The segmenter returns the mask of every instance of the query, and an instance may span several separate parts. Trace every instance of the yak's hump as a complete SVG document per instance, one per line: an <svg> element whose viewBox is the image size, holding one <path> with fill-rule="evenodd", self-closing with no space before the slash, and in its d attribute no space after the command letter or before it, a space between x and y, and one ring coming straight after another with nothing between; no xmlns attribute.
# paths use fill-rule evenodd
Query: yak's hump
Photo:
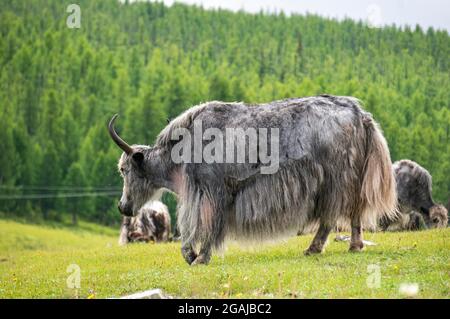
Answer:
<svg viewBox="0 0 450 319"><path fill-rule="evenodd" d="M231 102L228 103L219 101L213 101L209 102L206 102L192 107L185 111L177 117L175 119L171 120L169 124L162 130L158 136L156 141L156 145L164 147L170 144L172 133L175 129L184 128L189 128L192 124L197 116L208 107L212 105L219 105L223 106L231 104L241 104L243 103Z"/></svg>

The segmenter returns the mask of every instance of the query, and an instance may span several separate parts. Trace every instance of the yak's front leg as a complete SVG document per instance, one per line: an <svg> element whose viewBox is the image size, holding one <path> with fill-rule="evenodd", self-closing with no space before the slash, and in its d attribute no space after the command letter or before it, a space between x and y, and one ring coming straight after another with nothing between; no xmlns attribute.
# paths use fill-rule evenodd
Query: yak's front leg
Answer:
<svg viewBox="0 0 450 319"><path fill-rule="evenodd" d="M190 266L197 257L197 255L191 243L189 242L187 243L182 243L181 252L183 257Z"/></svg>
<svg viewBox="0 0 450 319"><path fill-rule="evenodd" d="M128 233L130 224L131 217L124 217L122 223L120 230L119 243L119 245L125 245L129 243Z"/></svg>
<svg viewBox="0 0 450 319"><path fill-rule="evenodd" d="M199 229L200 233L198 237L200 238L200 250L198 255L192 264L192 265L203 264L208 264L211 258L212 247L218 247L223 242L224 236L224 211L223 207L224 199L223 201L224 196L220 194L215 196L213 195L207 196L203 196L200 205L199 210L201 225ZM216 198L220 198L223 200L216 200Z"/></svg>
<svg viewBox="0 0 450 319"><path fill-rule="evenodd" d="M304 253L305 255L309 255L321 253L322 252L327 240L329 234L332 228L332 227L321 223L317 232L310 246Z"/></svg>

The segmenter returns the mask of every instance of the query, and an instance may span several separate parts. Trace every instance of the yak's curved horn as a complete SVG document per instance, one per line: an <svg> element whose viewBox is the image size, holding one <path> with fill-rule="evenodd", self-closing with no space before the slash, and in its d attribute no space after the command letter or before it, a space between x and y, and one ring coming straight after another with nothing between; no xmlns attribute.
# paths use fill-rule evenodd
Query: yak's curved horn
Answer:
<svg viewBox="0 0 450 319"><path fill-rule="evenodd" d="M118 114L115 114L110 121L108 127L109 133L114 142L127 154L131 154L133 151L133 150L124 140L119 137L114 128L114 123L116 119L118 116Z"/></svg>

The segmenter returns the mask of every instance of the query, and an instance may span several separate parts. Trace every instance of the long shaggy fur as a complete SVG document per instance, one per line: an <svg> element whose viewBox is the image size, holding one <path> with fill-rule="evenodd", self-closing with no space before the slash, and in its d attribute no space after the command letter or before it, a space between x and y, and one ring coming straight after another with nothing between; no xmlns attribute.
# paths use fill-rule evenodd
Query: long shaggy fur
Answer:
<svg viewBox="0 0 450 319"><path fill-rule="evenodd" d="M378 126L369 114L361 109L357 99L325 95L316 97L283 100L260 105L247 105L240 103L209 102L192 108L173 120L159 135L155 147L169 153L172 146L171 134L174 129L182 127L193 131L193 120L203 120L203 128L216 127L223 130L228 127L280 128L280 167L277 173L270 175L257 174L253 164L184 164L174 169L173 173L179 198L178 223L183 242L195 244L208 243L219 249L226 237L261 240L292 234L316 222L333 228L339 220L361 219L366 226L374 224L382 216L393 216L396 206L396 193L388 147Z"/></svg>
<svg viewBox="0 0 450 319"><path fill-rule="evenodd" d="M386 231L413 231L422 230L428 228L423 217L421 214L415 211L411 211L410 213L406 214L400 214L396 220L387 225Z"/></svg>
<svg viewBox="0 0 450 319"><path fill-rule="evenodd" d="M387 144L380 131L377 124L369 120L366 124L366 130L368 133L368 140L374 141L368 145L369 149L366 160L365 175L362 186L361 195L368 204L363 214L366 221L366 225L371 228L376 227L378 220L384 217L391 218L396 215L396 211L392 209L397 204L397 199L395 179L393 175L391 162ZM373 210L371 213L369 210Z"/></svg>
<svg viewBox="0 0 450 319"><path fill-rule="evenodd" d="M392 221L387 225L385 230L390 231L414 231L427 229L432 228L444 228L448 226L448 212L446 208L442 205L433 205L430 210L430 214L429 218L425 218L422 214L415 211L401 211L399 217Z"/></svg>

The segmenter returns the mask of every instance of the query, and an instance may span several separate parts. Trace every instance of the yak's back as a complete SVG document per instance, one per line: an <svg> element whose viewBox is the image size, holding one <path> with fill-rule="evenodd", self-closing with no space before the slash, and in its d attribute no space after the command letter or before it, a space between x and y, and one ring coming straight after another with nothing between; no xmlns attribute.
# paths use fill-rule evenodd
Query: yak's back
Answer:
<svg viewBox="0 0 450 319"><path fill-rule="evenodd" d="M277 127L280 131L280 147L285 146L292 149L291 143L294 137L306 140L314 138L314 134L323 139L329 139L333 143L333 137L338 133L349 134L344 129L351 129L361 118L371 118L371 115L363 111L360 107L360 102L356 98L343 96L320 95L312 97L286 99L260 104L231 103L216 101L204 103L190 108L174 119L162 130L157 139L156 145L164 147L172 145L171 140L173 131L181 128L193 131L194 121L199 119L202 123L202 129L217 128L223 131L227 128L256 129L265 128L269 129ZM308 145L296 145L302 149Z"/></svg>

